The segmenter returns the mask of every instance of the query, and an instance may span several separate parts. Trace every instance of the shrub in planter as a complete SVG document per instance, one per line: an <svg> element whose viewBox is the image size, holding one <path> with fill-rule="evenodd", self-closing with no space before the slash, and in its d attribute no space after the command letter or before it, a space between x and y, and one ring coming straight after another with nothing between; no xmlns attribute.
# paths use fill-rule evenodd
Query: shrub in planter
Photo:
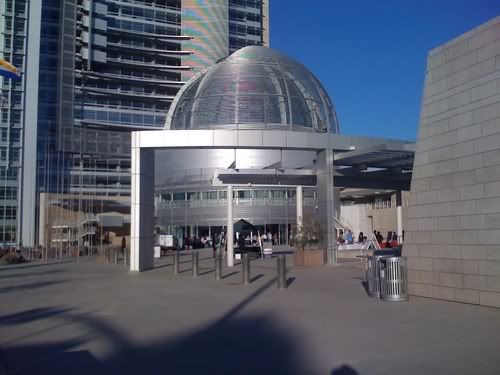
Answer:
<svg viewBox="0 0 500 375"><path fill-rule="evenodd" d="M20 255L19 255L14 252L12 252L5 254L0 260L0 262L3 264L15 264L20 263L24 261L24 258Z"/></svg>
<svg viewBox="0 0 500 375"><path fill-rule="evenodd" d="M300 226L294 231L293 235L294 243L297 248L294 254L294 263L298 266L323 266L326 262L326 249L320 247L320 245L323 238L323 231L320 223L310 218L304 218Z"/></svg>

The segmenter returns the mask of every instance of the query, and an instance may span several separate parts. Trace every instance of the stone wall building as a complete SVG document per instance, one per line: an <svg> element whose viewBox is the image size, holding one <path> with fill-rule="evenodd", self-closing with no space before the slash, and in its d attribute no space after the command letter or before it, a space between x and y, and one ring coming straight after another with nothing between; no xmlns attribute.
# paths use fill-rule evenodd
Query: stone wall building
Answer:
<svg viewBox="0 0 500 375"><path fill-rule="evenodd" d="M500 16L429 52L409 205L404 252L408 256L410 293L416 295L483 305L500 307Z"/></svg>

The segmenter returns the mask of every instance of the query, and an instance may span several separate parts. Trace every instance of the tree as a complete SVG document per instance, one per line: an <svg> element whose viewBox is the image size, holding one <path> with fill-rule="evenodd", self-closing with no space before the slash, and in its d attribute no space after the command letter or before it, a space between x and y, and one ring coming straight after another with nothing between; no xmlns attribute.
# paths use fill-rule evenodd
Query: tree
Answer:
<svg viewBox="0 0 500 375"><path fill-rule="evenodd" d="M323 237L323 232L321 224L317 221L310 218L306 217L302 219L302 223L294 230L293 234L294 242L299 249L303 250L315 247L322 241Z"/></svg>

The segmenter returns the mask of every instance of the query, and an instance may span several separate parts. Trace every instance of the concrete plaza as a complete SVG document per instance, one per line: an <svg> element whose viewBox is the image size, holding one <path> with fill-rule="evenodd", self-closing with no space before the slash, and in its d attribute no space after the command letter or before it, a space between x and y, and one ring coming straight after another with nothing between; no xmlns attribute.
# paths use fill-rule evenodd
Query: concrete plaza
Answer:
<svg viewBox="0 0 500 375"><path fill-rule="evenodd" d="M93 258L82 258L79 264L71 260L51 264L37 263L0 267L0 373L13 374L98 374L102 373L177 374L423 374L500 374L500 309L414 297L409 302L389 303L368 297L362 284L364 269L360 263L349 263L318 269L296 269L289 257L288 289L276 289L276 259L252 260L252 283L247 286L241 284L241 265L224 269L224 280L215 281L210 250L202 250L200 256L200 277L191 278L191 255L181 256L181 274L174 276L171 257L163 258L152 271L132 274L125 266L99 263Z"/></svg>

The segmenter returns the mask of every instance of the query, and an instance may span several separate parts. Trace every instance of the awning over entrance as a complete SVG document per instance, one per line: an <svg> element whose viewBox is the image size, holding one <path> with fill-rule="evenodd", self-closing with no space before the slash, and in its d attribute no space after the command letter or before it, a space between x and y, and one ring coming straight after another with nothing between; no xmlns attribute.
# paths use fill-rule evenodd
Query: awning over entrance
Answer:
<svg viewBox="0 0 500 375"><path fill-rule="evenodd" d="M334 156L334 164L337 168L334 178L334 186L338 187L372 189L410 190L412 172L415 149L415 143L392 145L384 142L383 144L357 149L351 151L336 153Z"/></svg>
<svg viewBox="0 0 500 375"><path fill-rule="evenodd" d="M241 232L239 233L245 232L254 231L255 229L254 225L253 225L249 222L243 219L241 219L234 223L233 229L234 227L234 232Z"/></svg>

